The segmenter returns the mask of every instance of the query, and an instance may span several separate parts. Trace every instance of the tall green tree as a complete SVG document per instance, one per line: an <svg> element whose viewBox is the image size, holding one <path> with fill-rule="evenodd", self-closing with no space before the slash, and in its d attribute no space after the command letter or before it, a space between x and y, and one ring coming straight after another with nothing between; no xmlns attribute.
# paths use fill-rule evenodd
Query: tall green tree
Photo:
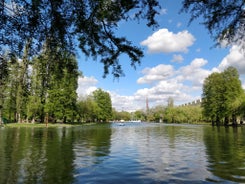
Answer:
<svg viewBox="0 0 245 184"><path fill-rule="evenodd" d="M25 47L23 58L18 62L20 62L19 67L18 75L17 92L16 102L17 112L17 120L19 123L23 121L23 119L27 118L26 110L28 101L29 89L29 73L28 69L29 65L29 60L30 62L29 56L30 42L28 42Z"/></svg>
<svg viewBox="0 0 245 184"><path fill-rule="evenodd" d="M2 118L2 113L3 105L5 97L4 90L5 92L6 87L6 83L8 76L9 71L8 70L8 62L6 57L1 57L0 55L0 124L2 124L3 123Z"/></svg>
<svg viewBox="0 0 245 184"><path fill-rule="evenodd" d="M8 66L9 74L7 80L6 90L5 91L6 93L4 105L4 113L6 117L9 121L16 122L17 120L17 98L19 83L19 75L20 63L16 57L14 56L12 56L9 61Z"/></svg>
<svg viewBox="0 0 245 184"><path fill-rule="evenodd" d="M112 105L110 95L109 93L102 90L102 89L98 89L93 92L93 97L98 106L98 120L101 121L105 121L103 122L110 120L112 117Z"/></svg>
<svg viewBox="0 0 245 184"><path fill-rule="evenodd" d="M228 67L224 72L220 73L213 73L205 79L203 87L202 99L203 97L202 104L203 110L205 117L210 118L213 124L219 125L223 120L225 124L229 124L229 119L232 118L233 123L236 124L236 120L237 112L239 108L237 104L237 100L241 99L244 94L239 77L237 70L233 67Z"/></svg>
<svg viewBox="0 0 245 184"><path fill-rule="evenodd" d="M66 124L67 118L72 122L75 116L76 108L77 92L76 94L78 76L79 76L77 61L74 56L68 53L64 53L57 58L56 62L56 63L53 67L52 73L50 77L47 99L45 106L45 112L56 120L60 120Z"/></svg>

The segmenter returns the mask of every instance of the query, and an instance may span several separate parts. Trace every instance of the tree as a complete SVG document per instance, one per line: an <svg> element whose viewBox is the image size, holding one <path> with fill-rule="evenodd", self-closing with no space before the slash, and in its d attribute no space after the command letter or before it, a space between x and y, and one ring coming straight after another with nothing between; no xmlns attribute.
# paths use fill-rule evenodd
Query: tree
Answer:
<svg viewBox="0 0 245 184"><path fill-rule="evenodd" d="M0 43L3 47L1 49L6 48L21 57L23 53L23 43L27 43L30 39L30 46L32 53L39 53L45 41L50 50L58 55L57 50L58 46L63 51L74 53L74 48L77 44L86 56L91 56L95 58L99 56L101 61L104 65L104 75L109 74L109 68L112 67L112 74L116 77L123 75L123 71L119 62L118 57L122 54L128 55L131 60L131 64L134 68L143 55L141 49L133 45L124 37L117 36L116 29L121 21L146 19L148 27L156 26L155 16L160 8L159 4L157 0L130 0L126 1L98 0L75 0L71 1L63 0L58 1L52 0L48 1L44 0L35 1L25 0L14 0L10 1L4 0L0 2ZM0 50L1 55L2 50Z"/></svg>
<svg viewBox="0 0 245 184"><path fill-rule="evenodd" d="M226 41L229 45L234 43L239 44L243 47L245 47L244 43L245 39L244 33L245 19L245 11L244 0L221 0L217 1L209 0L183 0L183 6L182 11L189 12L191 13L191 17L190 22L200 17L204 19L203 23L210 32L214 39L216 40L217 44L221 44L221 41Z"/></svg>
<svg viewBox="0 0 245 184"><path fill-rule="evenodd" d="M96 122L98 118L97 116L98 114L99 108L97 104L94 100L92 96L89 96L83 99L79 99L77 103L77 112L79 116L79 120L80 118L82 122Z"/></svg>
<svg viewBox="0 0 245 184"><path fill-rule="evenodd" d="M0 55L0 126L3 122L2 121L2 112L4 100L4 93L6 86L6 82L8 75L9 71L8 70L8 65L7 58L5 57L1 57Z"/></svg>
<svg viewBox="0 0 245 184"><path fill-rule="evenodd" d="M241 83L239 79L239 75L237 71L234 67L228 67L224 72L220 73L213 73L205 79L203 86L202 103L203 110L205 117L210 118L213 124L219 125L223 120L227 126L231 117L234 124L236 124L236 118L237 112L239 108L239 103L236 101L240 100L244 93L242 89Z"/></svg>
<svg viewBox="0 0 245 184"><path fill-rule="evenodd" d="M114 109L113 109L112 113L113 111L113 120L123 120L127 121L131 120L131 114L129 112L125 111L123 111L119 112Z"/></svg>
<svg viewBox="0 0 245 184"><path fill-rule="evenodd" d="M159 105L159 106L154 107L150 109L147 115L147 120L149 121L158 122L162 122L163 120L164 114L164 110L165 112L166 107L162 106Z"/></svg>
<svg viewBox="0 0 245 184"><path fill-rule="evenodd" d="M239 112L238 110L243 100L242 100L244 96L244 92L242 88L241 82L239 79L239 75L237 69L233 67L228 67L223 73L224 83L225 91L225 95L227 103L228 111L228 116L232 116L232 122L235 126L237 123L237 116Z"/></svg>
<svg viewBox="0 0 245 184"><path fill-rule="evenodd" d="M63 123L66 123L67 119L73 121L75 116L77 95L76 91L79 72L78 71L77 61L74 56L66 52L60 55L58 60L52 62L52 63L56 62L57 64L53 65L53 67L51 71L49 84L47 92L47 97L46 102L44 108L45 108L45 112L56 120L62 120Z"/></svg>
<svg viewBox="0 0 245 184"><path fill-rule="evenodd" d="M29 74L28 70L29 64L29 52L30 46L29 41L25 46L23 58L18 62L20 62L19 67L18 73L17 92L16 100L17 118L18 118L17 120L19 123L23 121L23 119L27 117L26 110L29 92Z"/></svg>
<svg viewBox="0 0 245 184"><path fill-rule="evenodd" d="M142 120L142 121L146 120L146 113L142 110L138 110L134 112L133 113L133 119L138 120Z"/></svg>
<svg viewBox="0 0 245 184"><path fill-rule="evenodd" d="M98 106L98 120L105 121L103 122L110 120L112 116L112 105L110 95L109 93L102 90L102 89L98 89L93 92L93 96L94 100Z"/></svg>
<svg viewBox="0 0 245 184"><path fill-rule="evenodd" d="M20 63L16 57L12 56L13 57L9 58L8 69L8 77L6 81L5 80L6 84L5 93L6 93L5 97L4 108L5 115L8 119L9 121L16 122L17 120L17 116L16 118L17 112L17 99L19 79L18 77L19 75Z"/></svg>

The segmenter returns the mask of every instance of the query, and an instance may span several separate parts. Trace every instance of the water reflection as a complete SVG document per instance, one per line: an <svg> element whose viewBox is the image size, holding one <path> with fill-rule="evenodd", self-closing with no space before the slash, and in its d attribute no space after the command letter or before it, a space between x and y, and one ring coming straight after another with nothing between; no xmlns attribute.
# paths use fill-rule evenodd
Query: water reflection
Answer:
<svg viewBox="0 0 245 184"><path fill-rule="evenodd" d="M0 131L0 179L0 183L39 183L72 183L74 180L73 175L74 167L73 162L74 158L74 154L72 150L72 132L65 128L61 129L53 128L54 129L24 128L7 128Z"/></svg>
<svg viewBox="0 0 245 184"><path fill-rule="evenodd" d="M204 181L210 175L206 168L206 164L205 149L202 140L202 128L198 127L198 126L190 128L189 126L172 126L158 124L154 124L151 126L147 126L141 125L133 127L124 127L119 129L115 128L112 135L112 155L120 155L120 159L132 160L136 163L136 167L126 169L126 171L132 175L134 174L142 180L140 181L157 182L177 182Z"/></svg>
<svg viewBox="0 0 245 184"><path fill-rule="evenodd" d="M209 164L208 168L215 176L219 177L219 181L223 181L227 180L241 183L245 183L245 131L244 127L239 127L235 128L229 127L226 128L222 127L215 127L211 128L204 128L204 140L207 150L206 152L208 156L208 160Z"/></svg>
<svg viewBox="0 0 245 184"><path fill-rule="evenodd" d="M90 126L83 126L71 128L8 128L0 129L0 184L11 183L81 183L174 183L188 183L192 182L197 183L222 182L245 182L245 131L242 126L236 129L230 128L220 128L208 126L180 125L167 125L163 124L131 123L120 126L115 123Z"/></svg>

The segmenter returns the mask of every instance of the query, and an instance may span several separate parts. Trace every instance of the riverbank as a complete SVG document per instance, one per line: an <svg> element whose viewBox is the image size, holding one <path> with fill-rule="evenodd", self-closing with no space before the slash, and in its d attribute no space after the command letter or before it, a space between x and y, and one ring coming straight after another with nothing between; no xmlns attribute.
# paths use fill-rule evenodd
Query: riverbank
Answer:
<svg viewBox="0 0 245 184"><path fill-rule="evenodd" d="M53 127L68 127L79 126L83 126L92 125L96 123L91 123L75 124L69 124L57 123L53 124L51 123L47 124L43 123L7 123L9 124L4 124L3 127L11 127L9 128L16 127L38 127L42 128Z"/></svg>

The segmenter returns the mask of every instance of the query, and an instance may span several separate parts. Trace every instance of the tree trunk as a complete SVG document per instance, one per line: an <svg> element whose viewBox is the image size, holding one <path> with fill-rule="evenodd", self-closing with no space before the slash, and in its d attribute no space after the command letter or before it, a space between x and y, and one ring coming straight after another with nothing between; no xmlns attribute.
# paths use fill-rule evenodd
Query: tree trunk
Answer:
<svg viewBox="0 0 245 184"><path fill-rule="evenodd" d="M18 123L22 123L21 118L21 116L19 112L17 115L17 121Z"/></svg>
<svg viewBox="0 0 245 184"><path fill-rule="evenodd" d="M226 126L228 126L229 122L229 118L227 117L225 117L224 124Z"/></svg>
<svg viewBox="0 0 245 184"><path fill-rule="evenodd" d="M233 126L237 126L237 119L236 115L233 114L232 117L232 124Z"/></svg>

